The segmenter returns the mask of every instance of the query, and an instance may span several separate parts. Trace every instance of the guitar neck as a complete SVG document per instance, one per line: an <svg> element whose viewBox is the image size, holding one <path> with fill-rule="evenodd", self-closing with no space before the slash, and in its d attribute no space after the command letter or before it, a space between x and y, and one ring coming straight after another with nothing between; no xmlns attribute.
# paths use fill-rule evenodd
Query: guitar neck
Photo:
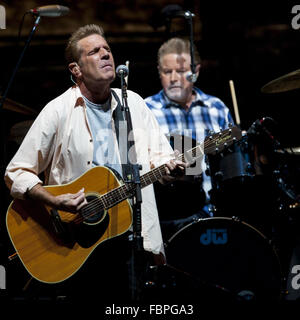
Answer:
<svg viewBox="0 0 300 320"><path fill-rule="evenodd" d="M211 154L215 154L219 152L232 143L240 139L242 135L240 129L236 127L232 127L212 135L206 138L204 142L178 156L177 159L191 164L197 159L208 153ZM134 183L126 183L112 190L107 193L102 195L99 200L103 209L108 209L121 202L133 196L135 191ZM163 177L166 173L166 165L164 164L158 167L153 169L140 177L140 181L141 189L157 181Z"/></svg>
<svg viewBox="0 0 300 320"><path fill-rule="evenodd" d="M108 209L134 195L135 187L134 189L134 184L126 183L117 188L112 190L105 194L100 197L102 204L104 209ZM140 177L140 181L141 189L145 187L152 184L162 178L166 173L166 166L167 165L163 164L151 170L145 174ZM189 158L194 159L198 158L203 155L203 144L195 147L188 151L184 154L179 155L177 159L185 162L185 157Z"/></svg>
<svg viewBox="0 0 300 320"><path fill-rule="evenodd" d="M142 176L141 177L141 186L142 188L152 184L157 181L165 175L166 175L166 165L164 164L160 166L154 169L153 169ZM187 162L194 161L200 157L204 155L203 148L203 144L201 144L191 149L185 153L181 154L177 157L177 159L183 162Z"/></svg>

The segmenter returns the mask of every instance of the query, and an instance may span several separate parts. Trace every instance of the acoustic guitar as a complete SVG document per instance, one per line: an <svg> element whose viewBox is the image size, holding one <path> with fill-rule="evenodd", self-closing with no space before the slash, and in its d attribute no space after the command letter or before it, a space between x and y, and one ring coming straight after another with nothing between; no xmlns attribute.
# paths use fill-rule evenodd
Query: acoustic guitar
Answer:
<svg viewBox="0 0 300 320"><path fill-rule="evenodd" d="M66 193L75 193L84 186L87 203L77 214L56 210L32 200L22 200L16 199L12 201L7 211L6 222L8 233L16 252L24 266L31 276L39 281L47 283L55 283L62 282L76 273L83 265L95 248L105 241L123 234L132 226L132 209L128 199L134 196L134 186L119 179L113 171L106 167L99 166L92 168L72 182L64 185L50 186L44 187L55 196ZM214 154L219 152L241 138L241 131L236 127L232 127L206 138L203 143L182 154L178 158L183 161L190 159L196 159L206 154ZM167 172L164 164L148 172L140 177L141 188L148 186L161 178Z"/></svg>

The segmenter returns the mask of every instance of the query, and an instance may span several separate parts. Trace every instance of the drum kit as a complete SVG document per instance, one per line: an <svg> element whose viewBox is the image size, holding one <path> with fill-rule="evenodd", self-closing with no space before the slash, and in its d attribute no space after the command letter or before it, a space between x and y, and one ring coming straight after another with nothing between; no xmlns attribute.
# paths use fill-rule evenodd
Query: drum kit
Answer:
<svg viewBox="0 0 300 320"><path fill-rule="evenodd" d="M207 163L212 184L210 199L213 210L212 216L196 219L183 226L166 239L165 246L167 265L158 269L156 281L158 289L164 291L164 295L179 301L196 301L207 300L214 301L218 299L233 301L266 301L300 300L300 234L298 235L300 216L300 197L297 189L289 177L289 169L285 163L286 157L294 157L298 163L300 152L300 147L283 148L273 135L272 130L276 124L272 118L264 118L255 122L243 136L241 140L218 154L207 156ZM260 89L265 93L281 92L300 88L300 69L270 82Z"/></svg>
<svg viewBox="0 0 300 320"><path fill-rule="evenodd" d="M16 145L20 145L27 132L31 126L33 122L33 120L27 120L19 122L16 123L10 128L8 136L8 141L11 142L15 143ZM28 116L35 116L37 115L37 111L22 104L11 99L7 98L6 97L3 107L4 110L13 112L21 115ZM1 97L0 95L0 99L1 101Z"/></svg>

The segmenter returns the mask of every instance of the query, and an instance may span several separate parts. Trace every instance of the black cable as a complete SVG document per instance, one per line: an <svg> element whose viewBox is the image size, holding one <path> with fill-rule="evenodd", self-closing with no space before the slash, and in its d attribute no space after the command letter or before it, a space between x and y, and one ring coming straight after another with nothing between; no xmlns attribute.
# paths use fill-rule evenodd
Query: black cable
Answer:
<svg viewBox="0 0 300 320"><path fill-rule="evenodd" d="M19 44L21 36L21 33L24 22L26 14L30 13L29 12L25 12L23 15L23 16L19 25L18 35L17 40L17 45Z"/></svg>

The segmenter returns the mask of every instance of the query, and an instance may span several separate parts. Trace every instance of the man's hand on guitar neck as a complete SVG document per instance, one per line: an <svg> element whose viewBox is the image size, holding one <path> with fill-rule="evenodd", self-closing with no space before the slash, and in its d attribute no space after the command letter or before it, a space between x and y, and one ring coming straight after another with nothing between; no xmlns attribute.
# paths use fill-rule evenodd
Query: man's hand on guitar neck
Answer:
<svg viewBox="0 0 300 320"><path fill-rule="evenodd" d="M83 206L87 204L87 201L85 197L84 189L79 190L76 194L70 193L63 194L56 196L53 195L40 184L36 184L31 190L27 192L28 197L34 200L40 201L53 208L59 210L61 210L73 213L77 213Z"/></svg>
<svg viewBox="0 0 300 320"><path fill-rule="evenodd" d="M185 168L189 167L188 166L188 164L178 159L179 154L180 154L178 150L176 150L174 151L175 159L174 159L169 160L165 165L166 169L166 175L162 177L163 178L159 181L162 183L168 183L179 179L184 176L185 172Z"/></svg>

